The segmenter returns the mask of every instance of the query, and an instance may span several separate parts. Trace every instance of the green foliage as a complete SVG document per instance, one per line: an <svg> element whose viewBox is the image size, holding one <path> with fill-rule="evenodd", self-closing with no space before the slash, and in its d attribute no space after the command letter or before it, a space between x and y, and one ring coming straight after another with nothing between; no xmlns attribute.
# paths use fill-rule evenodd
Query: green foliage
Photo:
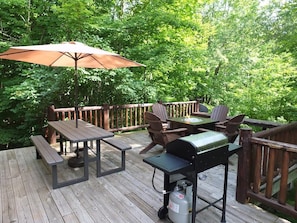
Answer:
<svg viewBox="0 0 297 223"><path fill-rule="evenodd" d="M184 100L198 96L193 92L196 85L196 81L191 79L199 75L200 70L203 65L203 50L207 48L208 28L207 24L202 24L201 16L195 13L199 8L197 1L167 1L164 5L164 1L147 1L137 7L133 16L124 21L118 21L116 29L117 34L112 32L107 37L112 43L122 46L130 46L127 50L130 54L132 58L140 58L140 61L147 65L145 80L152 88L157 86L156 98L151 98L155 100L170 96L176 100Z"/></svg>
<svg viewBox="0 0 297 223"><path fill-rule="evenodd" d="M8 146L11 142L14 145L28 145L28 138L33 131L41 132L43 125L42 125L44 113L44 109L47 104L44 98L47 98L49 90L43 86L44 81L41 74L45 70L40 70L36 67L32 66L32 68L22 69L20 76L10 79L10 77L4 78L2 83L5 87L1 89L2 100L0 101L1 127L7 131L3 134L1 138L4 142L1 143ZM11 140L5 142L5 136L6 137Z"/></svg>
<svg viewBox="0 0 297 223"><path fill-rule="evenodd" d="M118 53L125 57L145 64L146 68L119 69L117 70L79 69L79 89L78 102L82 105L118 104L163 101L179 101L193 99L200 97L205 98L211 107L220 104L226 104L230 109L230 114L245 113L247 117L280 121L284 122L296 120L297 103L296 76L296 5L295 1L272 1L266 5L261 5L259 1L230 0L226 1L214 0L145 0L141 1L123 0L112 1L78 0L51 0L47 1L1 0L1 33L0 48L1 52L13 45L26 45L54 43L75 40L106 50ZM57 107L70 107L74 105L74 89L73 68L53 68L5 60L1 60L0 65L1 74L0 93L0 142L5 148L9 148L28 144L30 133L41 133L46 123L45 112L48 105L53 104Z"/></svg>
<svg viewBox="0 0 297 223"><path fill-rule="evenodd" d="M133 74L130 70L126 69L122 69L110 71L102 70L93 70L81 70L80 74L79 83L80 81L79 91L80 105L101 105L105 103L112 104L117 105L115 104L135 103L144 102L143 97L145 96L141 92L145 87L141 81L135 80Z"/></svg>
<svg viewBox="0 0 297 223"><path fill-rule="evenodd" d="M26 39L28 34L28 31L30 27L30 21L27 13L29 5L28 4L26 0L0 0L1 10L0 9L1 27L1 35L3 40L9 42L17 42L22 39Z"/></svg>
<svg viewBox="0 0 297 223"><path fill-rule="evenodd" d="M93 0L71 0L73 1L65 0L58 0L57 4L52 6L53 14L56 18L57 27L59 27L59 34L62 39L68 40L74 40L81 39L83 34L85 34L94 23L96 18L95 13L96 8Z"/></svg>

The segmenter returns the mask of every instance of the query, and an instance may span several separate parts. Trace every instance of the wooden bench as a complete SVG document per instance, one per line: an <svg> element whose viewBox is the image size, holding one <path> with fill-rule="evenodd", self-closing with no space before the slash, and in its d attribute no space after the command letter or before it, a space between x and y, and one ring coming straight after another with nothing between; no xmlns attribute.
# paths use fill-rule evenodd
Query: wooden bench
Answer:
<svg viewBox="0 0 297 223"><path fill-rule="evenodd" d="M98 178L100 176L104 176L110 174L125 170L125 152L126 150L130 150L132 147L124 142L114 137L110 138L108 138L102 139L102 141L121 151L121 166L113 169L102 172L101 169L101 163L99 160L99 165L97 169L98 173L97 174ZM100 161L100 158L99 159Z"/></svg>
<svg viewBox="0 0 297 223"><path fill-rule="evenodd" d="M64 185L62 183L62 185L58 183L57 169L57 165L63 163L63 158L59 155L55 149L51 147L44 137L40 135L35 135L37 136L31 136L31 140L33 143L36 149L36 158L38 159L42 158L45 163L51 167L52 177L52 182L53 190Z"/></svg>

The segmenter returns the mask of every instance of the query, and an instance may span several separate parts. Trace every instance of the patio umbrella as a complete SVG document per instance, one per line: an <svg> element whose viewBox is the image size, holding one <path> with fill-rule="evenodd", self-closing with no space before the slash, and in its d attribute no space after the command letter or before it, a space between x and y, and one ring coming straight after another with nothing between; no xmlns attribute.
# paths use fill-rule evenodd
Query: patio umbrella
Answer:
<svg viewBox="0 0 297 223"><path fill-rule="evenodd" d="M77 91L77 67L91 68L114 69L119 68L144 66L144 65L131 60L125 58L117 54L110 52L97 48L91 47L79 42L63 42L65 43L57 44L36 45L28 46L18 46L9 48L8 50L0 54L0 59L5 59L39 64L47 66L58 67L74 67L75 69L74 77L75 83L75 100L76 124L76 128L78 124L77 120L78 118Z"/></svg>

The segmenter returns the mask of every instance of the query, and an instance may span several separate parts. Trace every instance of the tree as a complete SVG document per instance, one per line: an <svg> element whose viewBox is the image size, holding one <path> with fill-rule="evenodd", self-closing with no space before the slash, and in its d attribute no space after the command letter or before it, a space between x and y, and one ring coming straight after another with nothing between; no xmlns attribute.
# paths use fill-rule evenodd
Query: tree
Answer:
<svg viewBox="0 0 297 223"><path fill-rule="evenodd" d="M242 112L249 116L254 118L274 120L282 116L285 107L291 105L283 98L289 95L292 90L291 85L292 81L287 78L288 72L292 76L296 75L291 55L286 53L281 54L277 54L278 42L273 39L267 38L268 30L273 27L267 23L262 22L267 20L267 15L257 0L246 2L239 0L230 0L228 1L214 1L212 5L208 6L205 11L205 17L215 28L215 34L210 37L208 52L208 66L209 70L207 73L210 79L208 91L210 95L214 98L215 103L223 103L228 104L232 113Z"/></svg>
<svg viewBox="0 0 297 223"><path fill-rule="evenodd" d="M209 34L209 28L208 24L203 24L199 11L202 5L201 1L148 1L136 10L137 14L127 20L126 26L128 30L135 28L136 32L132 33L127 41L132 42L135 47L130 47L129 51L134 53L143 60L147 67L145 80L150 84L158 88L156 92L155 100L160 99L164 101L170 100L185 100L197 97L196 86L197 80L203 79L204 62L203 53L207 47L207 41ZM120 38L125 35L124 33Z"/></svg>
<svg viewBox="0 0 297 223"><path fill-rule="evenodd" d="M207 98L210 105L225 104L230 108L230 114L243 113L252 118L292 121L296 112L296 63L295 40L296 2L271 0L265 6L257 0L246 1L242 0L154 0L134 1L130 0L104 0L100 1L90 0L41 0L29 1L25 0L1 1L1 37L0 46L1 52L13 45L26 45L55 43L74 40L120 54L128 58L145 64L147 68L121 69L109 71L96 69L79 69L79 101L81 105L118 104L146 102L186 100L198 97ZM29 143L29 134L42 132L44 124L44 112L47 106L53 103L58 107L66 107L73 106L74 95L73 68L54 68L2 60L0 64L1 75L0 96L0 112L1 124L0 141L1 145L24 145Z"/></svg>

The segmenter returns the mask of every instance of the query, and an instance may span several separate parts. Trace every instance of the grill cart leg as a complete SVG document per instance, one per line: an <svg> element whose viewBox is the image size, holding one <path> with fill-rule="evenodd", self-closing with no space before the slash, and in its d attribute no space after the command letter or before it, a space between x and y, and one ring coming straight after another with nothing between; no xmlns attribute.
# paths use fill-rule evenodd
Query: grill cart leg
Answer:
<svg viewBox="0 0 297 223"><path fill-rule="evenodd" d="M191 180L193 185L192 192L193 193L192 198L192 221L190 222L194 223L195 222L196 214L197 214L196 211L197 195L197 178L198 174L194 172L193 175L195 176L191 176Z"/></svg>
<svg viewBox="0 0 297 223"><path fill-rule="evenodd" d="M168 208L167 208L169 201L169 193L167 193L169 190L170 192L170 175L169 175L165 173L164 174L164 189L166 192L164 195L163 200L163 207L160 208L158 212L158 217L161 219L165 219L168 213Z"/></svg>
<svg viewBox="0 0 297 223"><path fill-rule="evenodd" d="M225 166L224 182L224 187L223 191L224 189L223 196L223 203L222 214L221 223L226 223L225 215L226 209L226 201L227 187L228 171L228 163L226 163Z"/></svg>

